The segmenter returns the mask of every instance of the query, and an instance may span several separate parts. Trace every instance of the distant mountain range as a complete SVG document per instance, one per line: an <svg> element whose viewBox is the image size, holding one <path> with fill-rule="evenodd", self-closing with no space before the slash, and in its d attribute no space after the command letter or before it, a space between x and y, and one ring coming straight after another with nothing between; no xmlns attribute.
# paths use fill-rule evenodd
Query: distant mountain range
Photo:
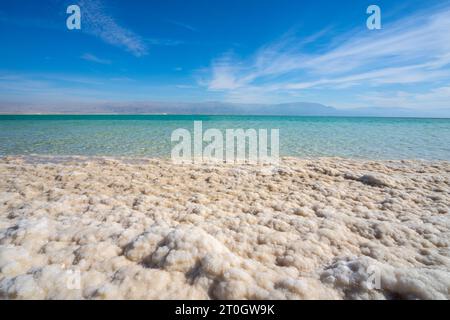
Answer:
<svg viewBox="0 0 450 320"><path fill-rule="evenodd" d="M401 108L378 108L338 109L320 104L316 103L303 102L276 104L248 104L217 102L183 103L167 102L137 102L135 103L104 103L92 105L66 105L55 107L33 106L22 105L18 106L0 105L0 113L7 114L34 114L38 113L47 114L157 114L189 114L222 115L270 115L293 116L350 116L373 117L431 117L450 118L450 108L446 109L429 109L425 111L419 111L411 109Z"/></svg>

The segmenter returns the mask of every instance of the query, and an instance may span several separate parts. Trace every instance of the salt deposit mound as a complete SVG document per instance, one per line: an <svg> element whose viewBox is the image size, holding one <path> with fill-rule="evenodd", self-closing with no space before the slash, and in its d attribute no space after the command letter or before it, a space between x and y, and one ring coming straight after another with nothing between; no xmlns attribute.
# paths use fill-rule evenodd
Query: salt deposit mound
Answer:
<svg viewBox="0 0 450 320"><path fill-rule="evenodd" d="M219 165L175 165L166 160L9 157L0 161L0 298L19 299L402 299L448 299L450 295L450 164L446 162L394 161L377 162L329 158L308 160L285 158L279 166Z"/></svg>

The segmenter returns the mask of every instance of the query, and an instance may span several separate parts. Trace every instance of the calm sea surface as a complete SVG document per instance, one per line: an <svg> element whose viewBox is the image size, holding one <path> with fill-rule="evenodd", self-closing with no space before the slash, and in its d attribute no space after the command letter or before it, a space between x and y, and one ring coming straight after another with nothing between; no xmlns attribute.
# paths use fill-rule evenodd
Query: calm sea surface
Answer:
<svg viewBox="0 0 450 320"><path fill-rule="evenodd" d="M147 157L169 157L172 148L175 144L170 141L172 131L178 128L185 128L193 133L193 120L203 121L203 130L210 128L221 129L224 135L226 129L280 129L280 155L285 156L310 157L323 156L333 156L372 159L413 159L450 160L450 119L375 118L310 117L274 116L195 116L151 115L0 115L0 156L37 154L42 155L132 156Z"/></svg>

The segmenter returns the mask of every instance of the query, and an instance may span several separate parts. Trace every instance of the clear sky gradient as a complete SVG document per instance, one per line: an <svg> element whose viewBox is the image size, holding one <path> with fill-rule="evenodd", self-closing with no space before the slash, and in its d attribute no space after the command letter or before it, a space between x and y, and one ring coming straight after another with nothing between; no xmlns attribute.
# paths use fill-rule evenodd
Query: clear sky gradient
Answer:
<svg viewBox="0 0 450 320"><path fill-rule="evenodd" d="M80 1L34 0L1 0L0 5L0 105L47 105L114 102L127 103L147 101L173 101L187 102L214 101L252 103L276 103L302 101L316 102L340 108L377 107L400 107L422 110L427 108L448 109L450 105L450 2L429 0L388 1L374 0L332 1L254 0L156 1L84 0ZM382 9L382 30L368 30L366 26L366 8L375 3ZM66 9L71 3L81 6L81 30L68 30L66 26Z"/></svg>

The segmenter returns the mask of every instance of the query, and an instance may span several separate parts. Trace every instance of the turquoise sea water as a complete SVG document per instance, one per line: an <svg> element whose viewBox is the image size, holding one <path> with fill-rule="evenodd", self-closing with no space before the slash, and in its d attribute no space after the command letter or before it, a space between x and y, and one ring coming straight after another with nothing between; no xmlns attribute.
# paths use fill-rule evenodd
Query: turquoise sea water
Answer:
<svg viewBox="0 0 450 320"><path fill-rule="evenodd" d="M131 115L0 115L0 156L11 155L28 155L32 154L47 155L129 156L150 157L169 157L173 144L170 140L172 131L178 128L186 128L193 133L193 120L203 121L203 129L216 128L223 130L232 128L280 129L280 155L302 157L333 156L372 159L411 159L450 160L450 119L373 118L313 117L272 116L233 116Z"/></svg>

